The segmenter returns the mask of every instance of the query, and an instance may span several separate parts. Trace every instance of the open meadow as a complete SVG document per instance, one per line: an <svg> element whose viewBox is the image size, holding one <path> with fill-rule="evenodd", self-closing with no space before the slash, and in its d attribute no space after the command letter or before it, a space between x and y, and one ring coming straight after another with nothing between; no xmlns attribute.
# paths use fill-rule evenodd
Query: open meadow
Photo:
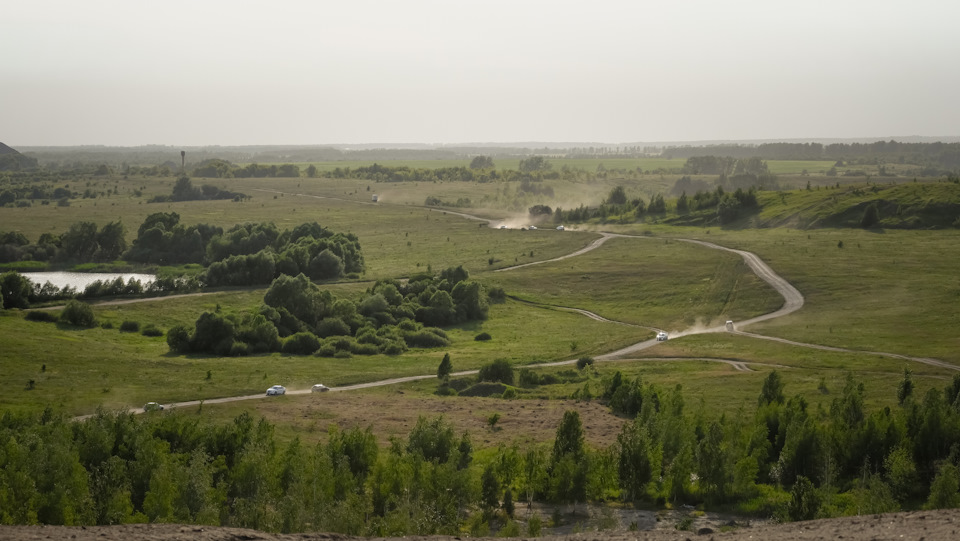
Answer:
<svg viewBox="0 0 960 541"><path fill-rule="evenodd" d="M0 230L19 230L29 238L64 231L77 221L121 220L131 240L139 223L152 212L177 212L184 224L208 223L226 228L236 223L270 221L282 229L310 221L359 236L368 271L356 282L323 285L341 296L357 295L377 280L461 265L474 277L518 299L492 305L490 319L449 330L457 369L475 369L500 357L520 365L600 354L652 336L648 329L601 322L550 307L584 308L614 321L674 331L744 319L777 309L783 299L750 271L737 256L670 240L675 238L696 238L755 252L806 296L806 306L792 315L755 325L748 330L813 344L932 357L960 363L955 304L960 291L953 268L959 257L955 231L900 231L686 228L644 223L634 225L584 224L560 233L548 221L535 231L521 229L536 222L517 210L516 188L507 183L382 183L345 179L218 179L210 182L252 196L250 200L146 203L147 198L170 191L172 179L81 179L102 197L73 200L69 206L49 205L3 209ZM50 404L76 415L98 407L124 408L150 400L167 402L255 393L276 381L302 388L317 380L337 385L433 372L442 353L426 350L402 355L325 359L277 354L235 358L172 355L163 339L105 329L83 331L23 320L21 314L9 311L3 315L2 384L22 390L1 399L10 407L33 410ZM818 352L741 337L706 335L685 337L645 351L642 356L721 357L785 367L784 378L803 388L822 377L838 378L848 370L895 382L905 363L861 355ZM98 319L116 326L127 319L168 329L177 324L191 325L200 313L220 308L227 313L246 313L261 305L264 289L240 289L182 298L95 308ZM557 198L596 204L617 184L648 193L666 188L658 174L636 180L550 181ZM714 377L685 369L684 381L703 381L702 394L728 404L753 399L760 375L733 373L729 376L756 383L710 392ZM644 238L616 238L581 256L504 272L491 271L555 258L576 251L598 237L590 229L632 233ZM480 208L442 210L420 206L429 194L444 200L471 198ZM914 367L916 372L939 380L950 375L941 369ZM495 340L474 343L473 335L488 331ZM801 190L791 201L818 193ZM694 365L729 372L729 366ZM676 371L677 361L669 361L663 370ZM466 211L492 222L461 216ZM877 405L885 403L878 388Z"/></svg>

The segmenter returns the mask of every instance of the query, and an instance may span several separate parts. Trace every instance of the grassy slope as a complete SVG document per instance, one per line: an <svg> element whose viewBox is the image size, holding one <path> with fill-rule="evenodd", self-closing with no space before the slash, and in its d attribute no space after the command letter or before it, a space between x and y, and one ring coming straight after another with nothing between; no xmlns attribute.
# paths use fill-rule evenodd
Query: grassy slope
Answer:
<svg viewBox="0 0 960 541"><path fill-rule="evenodd" d="M782 298L746 268L741 258L733 254L708 250L688 244L651 238L613 238L598 249L578 257L491 275L486 281L503 286L509 293L537 302L588 309L610 319L679 331L697 323L721 323L727 319L740 319L772 311L782 306Z"/></svg>
<svg viewBox="0 0 960 541"><path fill-rule="evenodd" d="M916 356L930 356L960 364L960 338L956 330L960 324L960 313L955 309L960 296L960 281L956 272L956 262L960 260L960 230L926 231L904 230L867 231L856 229L825 229L804 231L787 229L730 231L705 229L655 227L657 233L708 240L725 246L753 251L804 294L807 301L801 310L791 315L752 326L748 330L795 340L867 351L884 351Z"/></svg>

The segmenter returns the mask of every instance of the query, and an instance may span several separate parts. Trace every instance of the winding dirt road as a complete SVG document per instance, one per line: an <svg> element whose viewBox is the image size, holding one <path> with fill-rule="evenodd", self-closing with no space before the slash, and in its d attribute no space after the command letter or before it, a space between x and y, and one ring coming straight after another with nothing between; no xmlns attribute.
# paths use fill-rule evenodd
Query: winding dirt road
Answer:
<svg viewBox="0 0 960 541"><path fill-rule="evenodd" d="M793 285L779 275L754 253L748 251L729 248L709 242L693 239L674 239L680 241L737 254L759 278L775 289L784 298L784 303L778 310L735 323L736 330L728 330L725 325L708 328L692 328L672 334L672 338L698 334L731 332L738 335L757 339L770 340L790 345L830 351L870 354L926 364L937 367L960 371L960 367L937 359L916 357L884 352L868 352L801 342L746 332L741 329L752 324L788 315L804 307L804 297ZM622 361L635 360L660 361L699 360L729 364L739 371L752 371L746 362L732 359L706 358L630 358L638 352L653 347L660 343L655 338L644 341L595 357L596 361ZM530 266L560 261L582 255L598 248L611 238L653 239L647 236L605 232L597 232L601 236L577 251L555 258L498 269L493 272L510 272ZM428 379L437 377L433 374L402 377L331 388L329 392L343 392ZM170 403L165 407L188 407L266 398L265 394L250 395ZM632 324L610 320L587 310L569 307L549 306L549 308L574 312L595 320L624 325ZM378 204L331 197L263 190L258 191L324 199L335 199L368 205ZM492 223L496 221L460 212L443 210L444 212L472 220ZM576 363L576 358L561 361L537 364L544 367L569 365ZM123 301L117 303L154 301L182 296L175 296ZM476 375L477 369L450 374L454 376ZM292 395L310 394L310 389L286 391ZM142 413L142 408L129 409L133 413ZM660 329L638 326L655 332ZM85 415L74 419L84 419L92 415ZM422 207L432 211L441 210L429 207ZM521 302L536 304L518 299L513 299Z"/></svg>

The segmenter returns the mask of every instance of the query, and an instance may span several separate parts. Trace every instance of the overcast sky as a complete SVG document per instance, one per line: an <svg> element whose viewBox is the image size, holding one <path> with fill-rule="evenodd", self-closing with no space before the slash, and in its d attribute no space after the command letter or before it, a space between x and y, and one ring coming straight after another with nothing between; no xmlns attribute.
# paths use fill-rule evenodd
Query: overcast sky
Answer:
<svg viewBox="0 0 960 541"><path fill-rule="evenodd" d="M562 141L608 142L960 135L960 2L953 0L696 0L568 1L169 0L24 0L4 2L0 15L0 141L15 146L98 144L131 146L147 144L196 145Z"/></svg>

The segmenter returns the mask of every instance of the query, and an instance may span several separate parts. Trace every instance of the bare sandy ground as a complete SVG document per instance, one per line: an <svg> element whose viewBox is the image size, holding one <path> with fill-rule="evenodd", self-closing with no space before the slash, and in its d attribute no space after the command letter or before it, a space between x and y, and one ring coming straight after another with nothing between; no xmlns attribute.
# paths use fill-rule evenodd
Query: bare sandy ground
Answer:
<svg viewBox="0 0 960 541"><path fill-rule="evenodd" d="M862 541L882 540L943 541L960 539L960 510L938 510L852 517L771 525L739 527L731 531L721 531L706 527L696 531L660 530L625 532L591 532L560 536L537 538L547 541L634 541L710 540L739 541L772 540L839 540ZM321 533L297 534L270 534L247 529L167 524L137 524L132 525L85 527L37 526L0 526L0 541L34 541L57 540L86 541L271 541L368 539ZM394 541L455 541L462 537L411 537L385 538Z"/></svg>

